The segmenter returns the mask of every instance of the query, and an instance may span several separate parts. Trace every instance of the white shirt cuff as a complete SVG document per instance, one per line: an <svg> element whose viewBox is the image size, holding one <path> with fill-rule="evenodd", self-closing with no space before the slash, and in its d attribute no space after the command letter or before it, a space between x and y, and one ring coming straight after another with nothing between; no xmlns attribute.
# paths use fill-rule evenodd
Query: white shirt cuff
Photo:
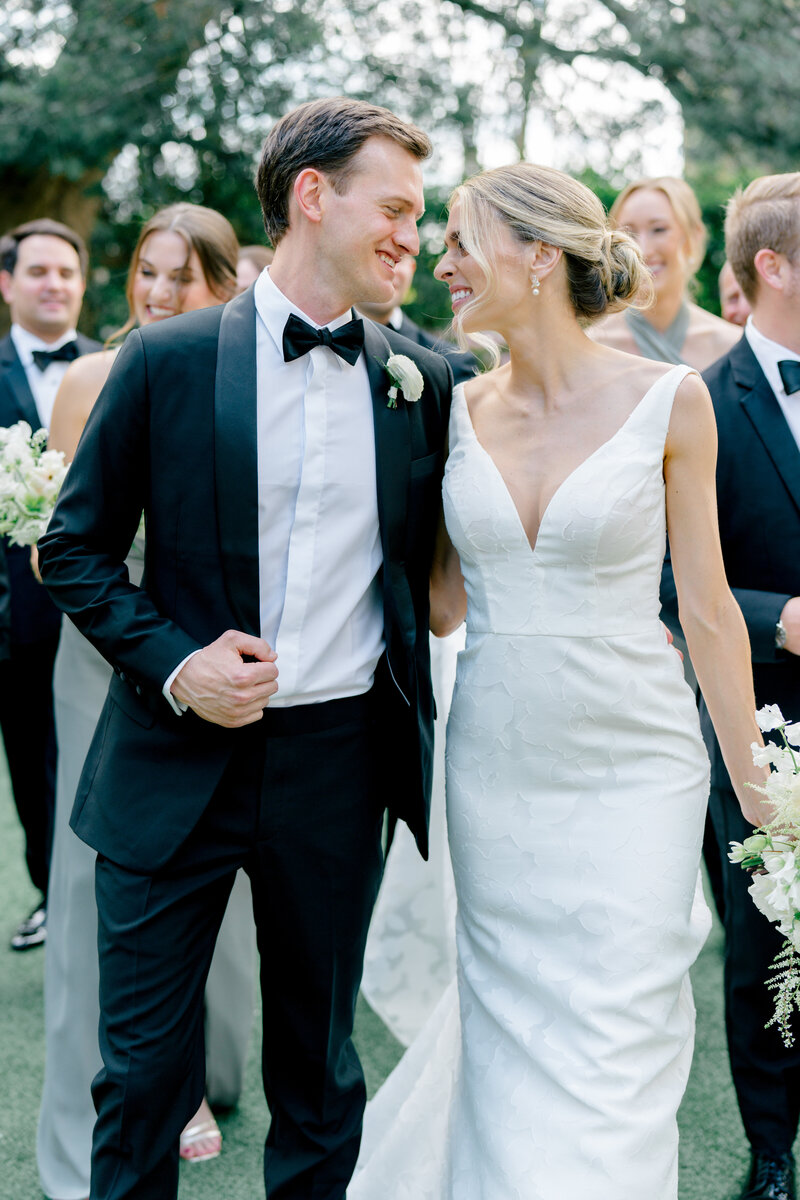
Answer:
<svg viewBox="0 0 800 1200"><path fill-rule="evenodd" d="M181 715L187 711L188 705L176 699L172 694L170 690L173 682L186 663L195 655L201 651L198 649L186 656L176 667L168 677L162 689L162 693L176 714Z"/></svg>

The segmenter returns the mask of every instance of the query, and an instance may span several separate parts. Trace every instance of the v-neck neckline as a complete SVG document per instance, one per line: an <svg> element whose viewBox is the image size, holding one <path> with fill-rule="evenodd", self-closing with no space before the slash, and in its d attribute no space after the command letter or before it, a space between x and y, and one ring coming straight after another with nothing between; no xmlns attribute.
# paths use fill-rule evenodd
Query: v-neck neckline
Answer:
<svg viewBox="0 0 800 1200"><path fill-rule="evenodd" d="M656 387L673 372L682 369L682 365L676 365L659 377L647 390L615 432L603 442L564 477L551 494L543 510L534 541L531 541L521 517L519 510L502 472L492 456L479 440L470 414L464 384L459 385L459 388L469 430L476 445L491 465L499 479L513 511L520 531L531 555L535 555L542 529L556 500L574 477L621 436L629 424Z"/></svg>

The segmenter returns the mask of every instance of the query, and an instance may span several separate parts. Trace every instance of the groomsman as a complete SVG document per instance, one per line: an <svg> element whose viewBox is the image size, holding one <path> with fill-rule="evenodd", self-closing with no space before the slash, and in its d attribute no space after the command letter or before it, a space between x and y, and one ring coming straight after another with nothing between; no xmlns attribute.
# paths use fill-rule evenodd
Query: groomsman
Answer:
<svg viewBox="0 0 800 1200"><path fill-rule="evenodd" d="M777 703L790 721L800 719L800 172L758 178L729 202L725 227L727 256L752 311L740 342L703 374L715 405L719 436L717 480L719 521L726 572L749 629L757 704ZM749 876L726 859L730 840L742 840L750 832L734 795L705 708L701 704L701 719L712 763L710 810L723 858L726 939L725 994L729 1057L743 1123L752 1153L751 1171L741 1200L795 1200L795 1174L792 1153L800 1112L800 1044L787 1051L775 1027L763 1028L772 1015L772 997L765 984L771 962L784 941L748 896ZM664 605L675 616L674 587L667 569L662 590Z"/></svg>
<svg viewBox="0 0 800 1200"><path fill-rule="evenodd" d="M180 316L131 333L93 410L40 550L41 573L57 602L114 666L114 674L76 798L72 828L98 852L96 875L103 1068L96 1079L91 1200L169 1200L177 1194L179 1133L203 1095L202 994L217 932L238 867L249 871L263 962L263 1077L271 1118L264 1163L269 1200L342 1200L357 1158L366 1092L351 1033L369 919L382 870L380 836L385 805L410 823L425 854L432 762L433 703L428 648L428 583L438 511L452 376L446 361L384 327L353 317L356 299L391 300L397 264L420 248L416 223L423 211L421 164L431 150L427 136L384 109L343 98L306 103L276 122L264 146L256 183L275 260L251 287L224 306ZM131 586L123 560L144 509L147 532L143 587ZM392 357L400 353L417 364L398 386Z"/></svg>
<svg viewBox="0 0 800 1200"><path fill-rule="evenodd" d="M419 326L403 311L402 306L408 295L416 271L417 263L413 257L407 256L396 265L394 280L394 295L386 302L360 301L356 306L359 312L382 325L390 327L417 344L428 348L447 358L453 372L454 382L458 384L474 377L479 368L479 363L473 354L461 351L451 343L428 333Z"/></svg>
<svg viewBox="0 0 800 1200"><path fill-rule="evenodd" d="M718 285L721 314L724 320L736 325L743 327L746 323L751 311L750 306L739 283L734 274L730 263L726 260L720 271L718 279Z"/></svg>
<svg viewBox="0 0 800 1200"><path fill-rule="evenodd" d="M46 901L54 804L55 744L52 692L52 675L60 628L60 614L30 570L30 550L5 543L0 552L5 551L10 587L10 657L0 665L0 720L15 802L26 840L26 862L32 883L42 895L31 914L21 922L11 941L13 950L26 950L45 941ZM85 289L87 250L80 236L67 226L48 219L37 219L17 227L0 239L0 293L10 309L11 331L0 343L0 427L25 419L34 431L49 424L55 395L69 361L102 346L75 331Z"/></svg>

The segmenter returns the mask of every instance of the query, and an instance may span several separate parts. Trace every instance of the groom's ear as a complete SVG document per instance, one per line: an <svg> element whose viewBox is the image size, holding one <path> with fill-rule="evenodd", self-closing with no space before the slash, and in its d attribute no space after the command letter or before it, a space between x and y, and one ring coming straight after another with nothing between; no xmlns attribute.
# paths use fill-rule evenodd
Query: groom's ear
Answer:
<svg viewBox="0 0 800 1200"><path fill-rule="evenodd" d="M295 179L293 186L293 199L303 217L318 224L322 217L323 207L323 195L328 183L324 175L317 168L308 167L299 172Z"/></svg>

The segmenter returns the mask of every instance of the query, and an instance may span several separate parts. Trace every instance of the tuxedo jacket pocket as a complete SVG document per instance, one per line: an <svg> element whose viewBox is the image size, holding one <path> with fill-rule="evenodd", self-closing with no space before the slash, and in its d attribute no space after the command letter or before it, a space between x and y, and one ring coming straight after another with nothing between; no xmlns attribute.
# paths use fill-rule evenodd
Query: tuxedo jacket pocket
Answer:
<svg viewBox="0 0 800 1200"><path fill-rule="evenodd" d="M429 475L439 468L441 460L441 455L439 451L433 453L417 459L412 459L410 467L411 475L412 480L420 477Z"/></svg>

